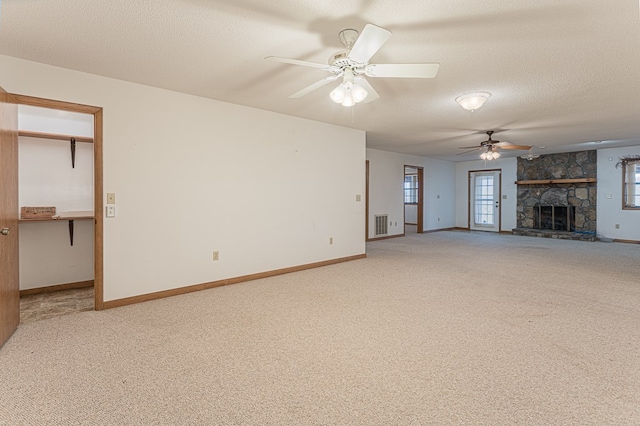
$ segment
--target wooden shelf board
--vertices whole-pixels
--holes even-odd
[[[560,184],[583,183],[589,183],[596,182],[596,178],[576,178],[572,179],[557,179],[535,180],[529,180],[515,181],[515,184],[520,185],[530,185],[553,184]]]
[[[81,136],[67,135],[48,133],[39,132],[23,130],[19,130],[17,135],[21,136],[39,138],[45,139],[62,140],[69,141],[73,138],[77,142],[82,142],[93,143],[93,138],[89,137]]]
[[[45,218],[23,219],[19,219],[20,224],[21,223],[33,222],[56,221],[81,220],[88,220],[96,218],[92,215],[90,216],[59,216],[55,218],[51,217],[52,218]]]

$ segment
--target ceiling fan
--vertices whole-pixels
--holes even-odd
[[[491,130],[486,132],[488,139],[481,142],[479,146],[458,147],[461,149],[466,149],[467,151],[456,154],[461,155],[478,150],[484,150],[480,156],[481,159],[486,160],[490,160],[499,158],[500,154],[499,150],[505,149],[518,150],[530,150],[533,146],[515,145],[511,143],[492,139],[492,134],[495,132]]]
[[[335,53],[330,57],[327,65],[323,64],[273,56],[266,57],[265,59],[279,62],[322,69],[332,74],[293,94],[288,98],[299,98],[334,81],[342,78],[342,82],[329,94],[332,100],[345,106],[352,106],[360,102],[369,102],[379,98],[378,94],[368,82],[365,77],[377,78],[381,77],[402,78],[432,78],[436,76],[440,65],[436,63],[393,64],[369,64],[369,60],[384,44],[393,35],[390,31],[372,24],[366,24],[360,35],[355,29],[345,29],[339,33],[339,37],[346,49]]]

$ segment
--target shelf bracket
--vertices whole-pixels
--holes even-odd
[[[71,159],[72,164],[72,168],[75,168],[75,164],[76,144],[76,139],[73,137],[70,138]]]
[[[74,220],[69,220],[68,223],[69,231],[70,245],[73,246],[74,234]]]

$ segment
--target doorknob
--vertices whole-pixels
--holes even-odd
[[[5,235],[5,236],[9,234],[10,229],[5,227],[0,230],[0,234]]]

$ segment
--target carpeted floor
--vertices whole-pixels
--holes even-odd
[[[368,243],[366,259],[99,312],[85,312],[23,324],[0,351],[0,425],[144,424],[349,425],[640,425],[640,245],[578,242],[469,232],[438,232]]]

